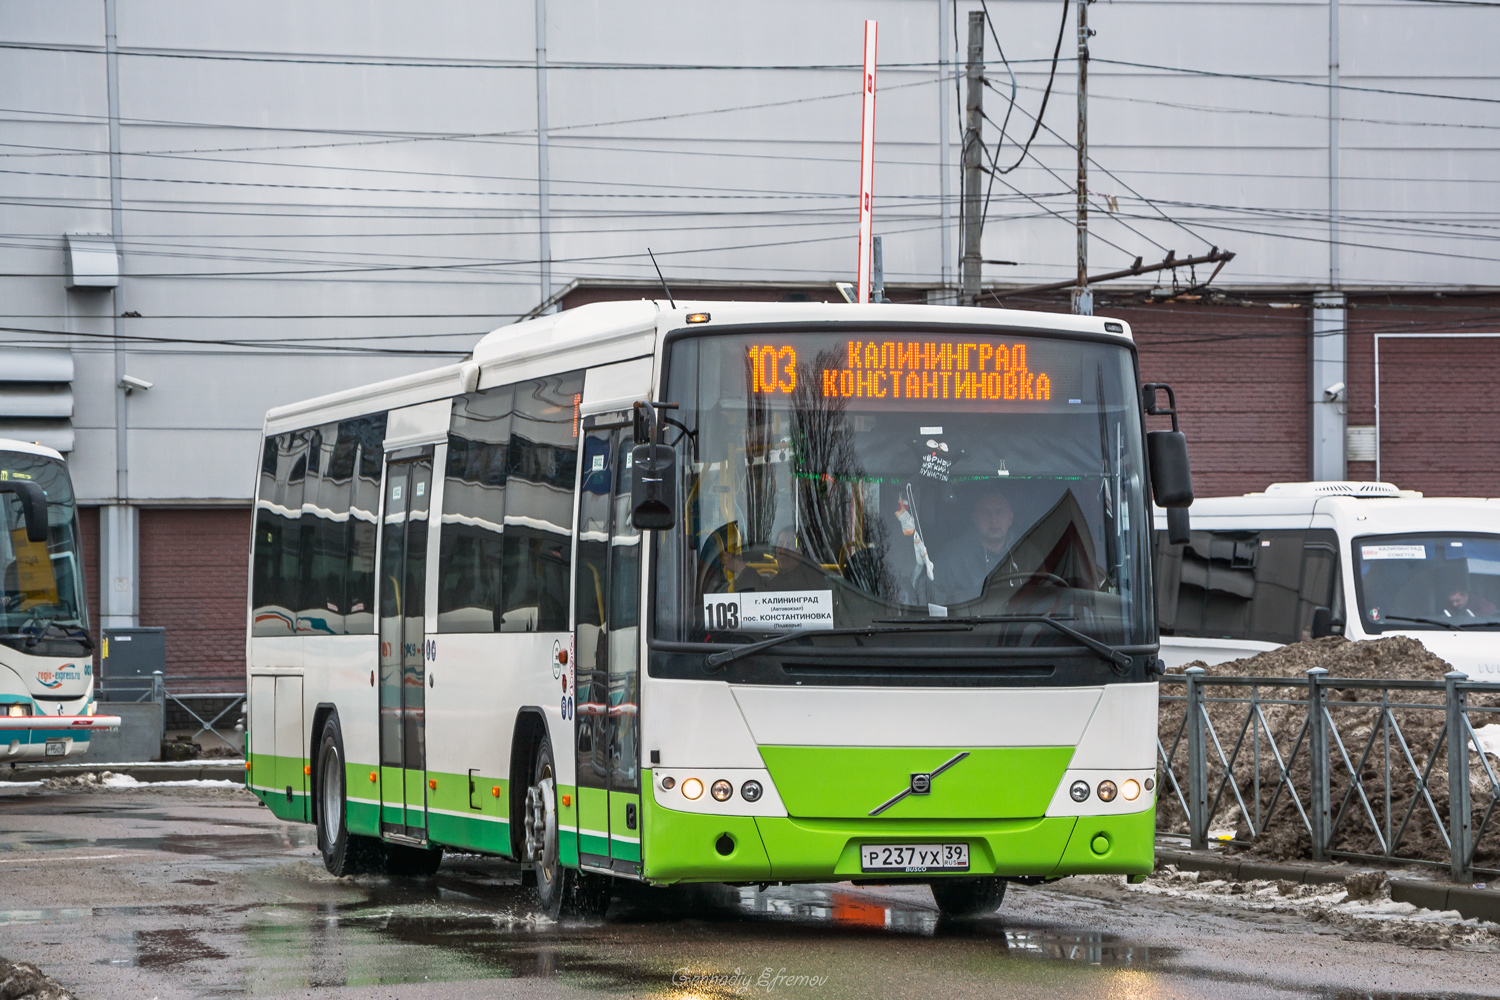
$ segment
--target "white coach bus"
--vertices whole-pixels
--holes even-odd
[[[972,913],[998,906],[1007,881],[1098,871],[1144,875],[1153,865],[1157,636],[1152,598],[1148,451],[1158,501],[1182,506],[1192,498],[1181,434],[1146,430],[1133,344],[1124,324],[1099,318],[947,307],[633,302],[596,304],[494,331],[465,363],[272,410],[267,416],[255,511],[248,635],[249,787],[280,816],[315,823],[329,871],[432,872],[446,847],[509,856],[532,866],[548,912],[599,910],[614,879],[756,883],[869,879],[928,882],[945,913]]]
[[[0,438],[0,763],[77,756],[87,751],[91,729],[105,727],[95,720],[93,659],[76,508],[70,477],[62,455],[46,446]]]
[[[1494,641],[1500,626],[1500,501],[1475,498],[1431,498],[1384,482],[1273,483],[1265,491],[1237,497],[1200,498],[1192,505],[1190,538],[1175,545],[1168,536],[1166,512],[1157,515],[1157,579],[1164,663],[1174,669],[1198,659],[1211,666],[1266,651],[1287,643],[1339,633],[1354,641],[1401,634],[1418,639],[1435,654],[1476,680],[1500,679],[1500,654]]]

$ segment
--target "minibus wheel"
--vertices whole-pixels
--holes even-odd
[[[602,917],[609,905],[611,894],[610,880],[563,865],[560,859],[556,797],[556,774],[549,740],[544,739],[537,751],[533,779],[527,790],[523,816],[524,842],[524,860],[535,865],[536,891],[543,910],[552,920],[567,917]]]
[[[324,726],[317,759],[317,776],[314,806],[319,848],[327,871],[337,876],[345,876],[380,870],[383,866],[381,843],[377,838],[348,833],[347,824],[347,806],[345,756],[337,713],[330,715]]]
[[[935,880],[930,885],[934,899],[943,916],[952,918],[982,916],[992,913],[998,909],[1003,901],[1007,884],[1005,879],[992,877]]]

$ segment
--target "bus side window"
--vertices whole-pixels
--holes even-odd
[[[1303,551],[1303,566],[1298,618],[1299,639],[1311,638],[1313,614],[1318,607],[1330,608],[1334,620],[1344,620],[1336,531],[1328,530],[1309,530],[1306,535]]]
[[[440,546],[437,631],[441,632],[501,632],[503,625],[503,548],[508,458],[511,437],[515,386],[499,386],[455,398],[449,437]]]
[[[577,371],[517,383],[513,423],[509,447],[505,510],[507,523],[503,543],[502,631],[567,631],[573,503],[579,432],[577,410],[583,387],[583,372]]]
[[[1188,545],[1177,547],[1167,545],[1164,531],[1157,534],[1157,592],[1163,634],[1182,636],[1289,643],[1298,639],[1303,589],[1303,541],[1308,532],[1297,530],[1192,531]]]
[[[283,636],[296,634],[296,616],[302,602],[302,563],[300,524],[309,437],[308,431],[295,431],[267,438],[263,457],[260,495],[257,513],[252,636]]]

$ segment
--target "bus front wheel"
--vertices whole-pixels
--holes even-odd
[[[1003,878],[987,877],[983,878],[951,879],[931,882],[930,887],[939,910],[943,916],[952,918],[982,916],[995,912],[1003,902],[1007,884]]]
[[[610,901],[610,885],[608,879],[562,865],[560,858],[556,793],[556,777],[550,742],[544,739],[537,752],[533,780],[527,789],[523,819],[525,860],[535,865],[536,891],[544,912],[553,919],[565,917],[602,917]]]
[[[350,833],[347,828],[347,804],[344,749],[338,717],[334,713],[325,724],[319,745],[317,775],[317,793],[314,800],[319,847],[326,869],[336,876],[346,876],[381,870],[383,866],[381,842],[376,838]]]

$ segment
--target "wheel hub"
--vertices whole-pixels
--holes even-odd
[[[557,861],[557,825],[555,801],[555,784],[550,776],[528,788],[524,816],[525,849],[527,858],[538,866],[539,873],[550,871]]]

